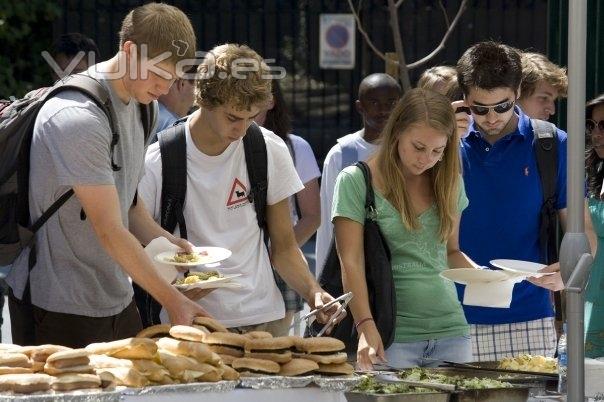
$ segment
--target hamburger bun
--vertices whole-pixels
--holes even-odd
[[[157,351],[157,346],[152,339],[144,338],[128,338],[126,339],[103,343],[94,343],[87,346],[86,349],[90,354],[105,354],[116,358],[133,359],[153,359]]]
[[[53,379],[53,377],[45,374],[9,374],[0,376],[0,392],[13,392],[23,394],[27,394],[37,392],[50,390]]]
[[[32,365],[30,361],[28,356],[22,353],[16,353],[4,352],[0,354],[0,366],[5,367],[14,367],[27,368],[31,368]]]
[[[46,345],[34,346],[29,355],[31,359],[35,362],[41,362],[45,363],[48,357],[53,354],[57,352],[71,350],[71,348],[59,345],[49,345],[51,344]]]
[[[212,371],[219,371],[213,366],[206,363],[202,363],[191,357],[174,354],[160,349],[159,356],[161,363],[169,372],[171,377],[190,382]]]
[[[136,338],[160,338],[165,336],[169,336],[171,325],[169,324],[160,324],[158,325],[154,325],[146,328],[139,332],[136,336]]]
[[[57,369],[62,369],[70,367],[79,366],[85,366],[90,363],[89,356],[88,358],[89,353],[84,349],[74,349],[72,350],[68,350],[58,351],[50,355],[46,360],[46,366],[51,367]]]
[[[29,374],[33,373],[33,369],[31,368],[17,367],[4,367],[0,366],[0,375],[15,374]]]
[[[273,361],[251,358],[247,358],[238,358],[233,361],[232,367],[240,373],[240,375],[275,375],[279,373],[280,369],[279,364]]]
[[[222,379],[228,381],[234,381],[239,380],[240,376],[239,372],[228,365],[224,364],[223,363],[220,367],[223,371],[222,375]]]
[[[310,360],[302,359],[294,359],[282,365],[280,370],[279,375],[286,376],[291,376],[308,375],[319,369],[319,365],[315,362]]]
[[[311,338],[304,338],[297,342],[296,343],[296,347],[303,352],[307,353],[322,354],[330,353],[341,352],[345,350],[345,346],[343,342],[338,339],[329,337],[313,337]]]
[[[251,331],[243,334],[244,335],[249,338],[254,339],[262,339],[271,338],[273,337],[271,333],[264,331]]]
[[[56,377],[51,386],[53,390],[58,391],[70,391],[80,389],[84,389],[99,388],[101,385],[101,380],[99,376],[95,374],[67,374]]]
[[[201,343],[188,341],[183,341],[170,338],[162,338],[157,341],[157,345],[158,347],[176,355],[188,356],[195,359],[199,362],[203,363],[208,362],[213,362],[218,358],[214,356],[212,351],[205,345]],[[218,364],[218,361],[214,363]]]
[[[89,357],[90,361],[90,365],[95,369],[119,367],[133,368],[134,366],[132,361],[128,359],[120,359],[105,355],[90,355]]]
[[[135,359],[137,360],[132,360],[135,369],[138,371],[150,381],[164,385],[173,384],[174,380],[170,376],[170,372],[163,366],[151,360]]]
[[[348,363],[341,363],[337,364],[319,364],[319,368],[316,372],[319,374],[326,376],[348,376],[354,374],[354,367]]]
[[[229,332],[228,329],[215,319],[208,317],[197,316],[193,320],[193,326],[202,326],[209,330],[209,332]]]
[[[190,341],[198,342],[202,342],[207,334],[209,334],[209,330],[197,328],[191,326],[177,325],[170,329],[169,335],[176,339]]]
[[[115,379],[116,385],[139,388],[137,387],[143,387],[149,384],[149,382],[146,377],[145,377],[136,370],[132,368],[122,367],[116,367],[112,368],[107,368],[97,369],[96,373],[99,377],[103,377],[107,378],[109,376],[106,374],[102,374],[106,372],[112,375]]]
[[[206,335],[204,343],[208,345],[212,351],[221,355],[230,355],[236,357],[243,357],[244,354],[243,349],[246,343],[250,339],[243,335],[232,333],[214,332]]]
[[[232,366],[233,361],[238,357],[233,356],[231,355],[227,355],[221,354],[219,355],[223,363],[226,365]]]
[[[303,354],[295,354],[295,357],[300,358],[311,360],[316,362],[320,364],[338,364],[346,362],[348,358],[347,354],[344,352],[338,352],[340,353],[326,354],[328,355],[310,354],[309,353]]]
[[[23,348],[27,348],[26,347],[18,345],[5,343],[0,343],[0,353],[5,352],[20,352]]]
[[[265,338],[249,339],[245,344],[245,357],[269,360],[279,363],[288,363],[292,358],[291,348],[293,345],[293,340],[286,336],[286,337]]]

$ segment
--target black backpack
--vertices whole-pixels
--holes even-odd
[[[64,91],[73,90],[81,92],[95,102],[107,114],[112,132],[111,153],[112,169],[117,170],[121,169],[113,161],[113,151],[119,140],[119,135],[115,122],[110,96],[104,86],[94,78],[85,74],[74,74],[56,82],[52,87],[42,88],[28,93],[24,98],[13,101],[0,101],[0,266],[11,264],[25,247],[32,245],[32,253],[30,253],[30,270],[34,264],[32,257],[35,253],[32,241],[36,232],[73,194],[72,188],[60,196],[33,224],[29,213],[29,158],[34,125],[39,111],[47,100]],[[141,116],[145,134],[145,143],[155,123],[157,113],[155,104],[141,105]]]
[[[558,212],[555,206],[557,198],[558,152],[558,139],[556,126],[551,123],[536,119],[530,119],[534,134],[533,143],[543,194],[543,201],[540,212],[540,220],[539,235],[541,255],[545,264],[549,265],[558,261],[560,240],[559,231],[559,219]],[[562,296],[560,292],[554,292],[555,317],[558,322],[563,320]]]
[[[162,164],[162,180],[160,225],[172,234],[178,224],[180,237],[187,239],[187,231],[183,213],[186,196],[187,186],[186,141],[185,129],[186,119],[181,119],[158,135]],[[263,230],[266,245],[268,234],[266,227],[266,204],[268,184],[267,173],[267,151],[264,137],[257,123],[252,123],[243,138],[243,142],[248,175],[250,180],[250,190],[248,196],[249,201],[253,204],[256,214],[258,226]],[[162,305],[137,284],[133,283],[135,298],[144,327],[159,324]]]

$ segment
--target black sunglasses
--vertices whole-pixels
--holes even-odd
[[[504,113],[510,110],[515,104],[515,99],[510,101],[506,101],[496,105],[491,106],[471,105],[469,107],[474,114],[482,116],[487,115],[491,109],[498,114]]]
[[[591,119],[587,119],[585,125],[585,130],[587,135],[591,135],[594,129],[597,127],[600,132],[604,133],[604,120],[600,120],[599,122],[595,122],[597,121]]]

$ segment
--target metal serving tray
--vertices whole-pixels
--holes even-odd
[[[449,402],[451,395],[447,393],[432,392],[428,393],[410,393],[388,394],[373,394],[358,392],[346,392],[345,396],[348,402]]]

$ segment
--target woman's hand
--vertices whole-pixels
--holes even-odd
[[[374,322],[372,320],[364,323],[358,328],[360,332],[357,354],[357,359],[356,368],[360,371],[369,371],[373,369],[373,364],[382,363],[386,363],[384,349],[381,337]]]
[[[554,272],[554,274],[541,276],[540,278],[534,277],[530,277],[526,279],[533,284],[544,288],[553,291],[558,291],[563,290],[565,286],[561,276],[559,263],[555,263],[544,268],[538,272]]]

